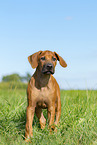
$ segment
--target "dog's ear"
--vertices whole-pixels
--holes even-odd
[[[42,53],[42,51],[39,51],[33,54],[28,57],[28,60],[31,65],[33,69],[37,67],[38,65],[38,55]]]
[[[63,58],[60,56],[55,52],[54,52],[57,58],[57,59],[62,67],[67,67],[67,65]]]

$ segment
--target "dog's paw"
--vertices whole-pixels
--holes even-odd
[[[25,138],[25,142],[31,142],[31,139],[29,138]]]

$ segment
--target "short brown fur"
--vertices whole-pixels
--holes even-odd
[[[40,122],[41,128],[42,130],[45,126],[46,122],[46,120],[43,115],[42,110],[43,109],[47,109],[48,119],[50,131],[52,130],[52,128],[56,130],[55,127],[58,123],[60,119],[61,113],[61,106],[60,93],[60,89],[58,84],[54,77],[52,75],[55,71],[55,67],[57,63],[57,59],[62,67],[66,67],[67,65],[63,58],[56,53],[57,52],[45,51],[40,51],[38,52],[37,52],[28,57],[29,63],[31,64],[32,68],[36,68],[36,70],[28,84],[27,93],[28,104],[26,114],[26,121],[25,136],[25,140],[28,141],[27,139],[33,136],[32,123],[33,123],[34,113],[36,113],[36,115],[38,118]],[[55,115],[56,117],[55,123],[54,121]]]

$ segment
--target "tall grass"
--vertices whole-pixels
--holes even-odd
[[[58,130],[57,133],[53,132],[50,135],[47,124],[46,127],[43,131],[40,127],[38,120],[35,115],[35,118],[34,116],[33,129],[33,137],[31,141],[31,143],[25,143],[24,138],[25,127],[26,117],[26,110],[27,102],[26,93],[26,89],[15,87],[14,89],[12,88],[5,89],[5,88],[0,89],[0,144],[3,145],[18,145],[23,144],[44,145],[64,145],[62,144],[71,145],[96,145],[97,143],[97,91],[90,91],[86,90],[82,91],[78,90],[69,90],[67,91],[61,90],[61,98],[62,110],[61,114],[60,125],[57,130]],[[48,112],[44,111],[44,114],[47,119],[47,113]]]
[[[27,87],[27,83],[18,82],[14,81],[9,81],[11,82],[4,82],[0,83],[0,89],[26,89]]]

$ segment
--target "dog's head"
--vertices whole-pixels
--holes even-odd
[[[37,68],[38,67],[40,71],[44,74],[54,74],[55,70],[55,67],[57,63],[57,59],[62,67],[67,67],[67,65],[63,58],[56,53],[57,52],[45,51],[40,51],[38,52],[37,52],[28,57],[28,60],[32,67],[33,68]]]

